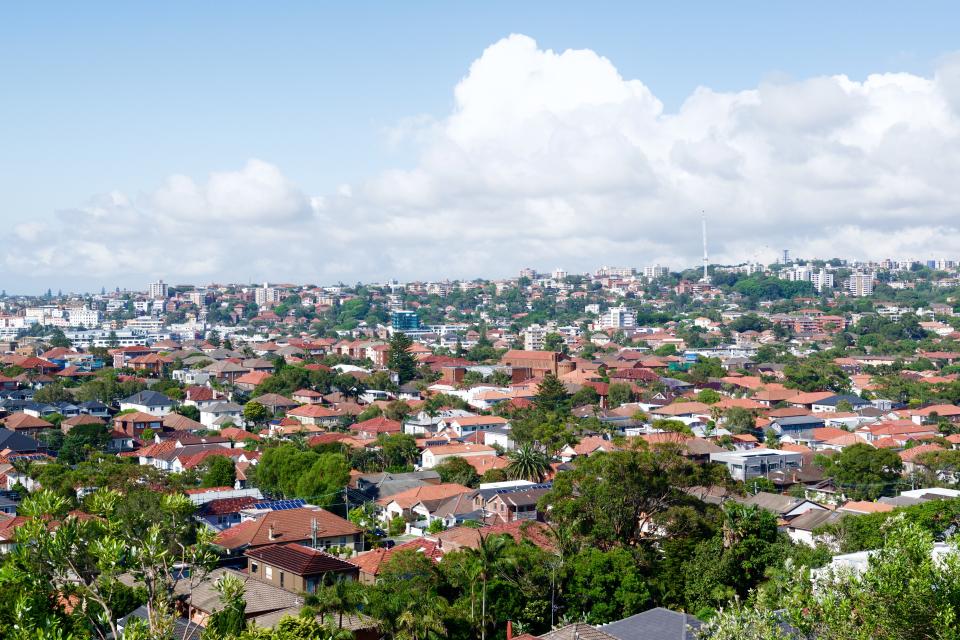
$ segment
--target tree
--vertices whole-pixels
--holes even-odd
[[[566,352],[566,345],[563,335],[553,332],[551,333],[547,333],[544,337],[544,350],[558,352]]]
[[[957,638],[957,630],[960,626],[960,591],[955,587],[960,581],[960,556],[956,552],[935,556],[933,537],[913,523],[900,522],[887,532],[881,547],[869,555],[862,571],[828,569],[815,576],[804,566],[795,570],[789,587],[779,599],[758,597],[748,606],[735,606],[719,615],[704,628],[700,637],[709,640],[782,640],[794,637],[852,640],[912,638]],[[794,633],[784,633],[783,622],[790,623]]]
[[[72,401],[73,397],[60,383],[54,383],[37,390],[34,394],[34,401],[41,403],[51,403],[67,401]]]
[[[579,407],[589,405],[596,405],[600,403],[600,397],[598,393],[593,387],[587,386],[583,386],[571,396],[570,403],[572,407]]]
[[[539,383],[536,395],[534,401],[538,408],[545,411],[562,411],[567,408],[569,397],[567,390],[562,381],[553,373],[547,373]]]
[[[416,440],[411,434],[392,434],[388,435],[381,435],[379,441],[385,460],[388,469],[405,469],[414,464],[419,457],[419,450],[416,444]]]
[[[697,395],[697,400],[705,404],[715,404],[723,398],[720,393],[712,389],[702,389]]]
[[[785,386],[807,392],[827,390],[842,393],[849,391],[850,381],[845,372],[836,364],[831,361],[820,359],[808,358],[801,361],[786,365],[784,369],[786,380]]]
[[[103,451],[109,441],[110,437],[106,426],[99,424],[81,424],[72,428],[63,439],[63,443],[58,454],[58,459],[66,464],[73,465],[85,459],[91,451]]]
[[[408,550],[396,551],[382,566],[377,583],[368,590],[369,614],[381,622],[382,629],[389,638],[414,638],[416,616],[422,615],[430,620],[432,626],[436,626],[437,612],[434,603],[446,604],[437,593],[440,582],[435,563],[423,554]],[[433,631],[442,635],[443,627]]]
[[[204,636],[223,638],[233,637],[242,633],[246,627],[245,612],[246,606],[244,582],[231,574],[223,574],[216,582],[214,587],[225,606],[221,609],[214,611],[207,622]]]
[[[873,500],[882,495],[892,495],[898,486],[903,468],[903,461],[896,452],[885,448],[877,449],[866,443],[859,443],[845,448],[838,454],[832,457],[818,456],[815,461],[832,479],[848,498]]]
[[[606,551],[594,548],[587,548],[567,561],[566,568],[569,573],[564,586],[569,612],[593,625],[606,623],[624,618],[644,610],[649,604],[652,598],[647,579],[640,570],[640,564],[631,551],[624,548],[616,548]]]
[[[200,412],[198,407],[194,405],[180,405],[177,409],[177,413],[194,421],[199,422],[200,418]]]
[[[402,332],[396,331],[391,338],[389,345],[388,356],[388,368],[395,372],[398,376],[400,385],[412,379],[416,376],[417,366],[415,357],[410,350],[413,343],[409,336]]]
[[[547,472],[550,468],[548,457],[538,448],[531,444],[527,443],[510,452],[508,456],[510,461],[507,467],[507,474],[511,479],[526,480],[538,483],[542,482]]]
[[[459,484],[470,487],[476,487],[479,481],[479,477],[474,467],[467,462],[464,458],[458,456],[454,456],[446,459],[435,466],[433,470],[440,474],[440,478],[443,483],[452,483]]]
[[[481,640],[485,640],[487,627],[487,586],[492,574],[498,567],[500,560],[500,555],[506,544],[506,535],[485,535],[480,532],[478,546],[470,549],[468,553],[475,562],[477,577],[480,581],[482,586],[481,603]]]
[[[637,446],[575,458],[573,469],[556,474],[551,491],[541,500],[540,508],[551,508],[551,522],[587,544],[604,549],[625,545],[638,544],[647,537],[656,535],[647,531],[647,526],[685,496],[680,488],[701,483],[698,473],[707,471],[682,457],[678,445],[643,446],[639,442]]]
[[[261,424],[270,418],[270,411],[262,404],[254,400],[250,400],[244,405],[243,414],[244,420],[255,425]]]
[[[633,389],[629,383],[617,382],[609,384],[608,391],[608,404],[610,408],[615,408],[621,405],[632,401],[634,396]]]
[[[349,481],[350,475],[350,466],[343,454],[335,453],[319,454],[308,470],[296,482],[296,495],[311,501],[312,503],[326,506],[337,502],[340,498],[343,489]]]
[[[206,488],[211,487],[233,487],[236,479],[236,472],[235,465],[232,459],[226,456],[220,455],[214,455],[207,458],[201,465],[202,472],[201,481],[201,486]]]
[[[147,609],[147,625],[151,637],[160,637],[163,630],[172,627],[174,616],[174,594],[178,584],[185,581],[192,587],[204,579],[217,560],[211,544],[213,533],[196,527],[192,517],[194,506],[185,495],[159,495],[146,490],[132,490],[126,495],[102,489],[89,496],[86,505],[92,517],[82,518],[71,514],[69,501],[45,490],[32,495],[20,505],[19,514],[27,519],[17,531],[18,543],[5,563],[5,579],[27,584],[40,581],[51,586],[59,597],[68,592],[74,604],[74,613],[84,619],[99,638],[120,637],[116,622],[119,617],[114,597],[120,577],[124,576],[142,589]],[[150,510],[142,508],[145,495],[152,501]]]

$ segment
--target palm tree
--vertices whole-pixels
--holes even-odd
[[[321,617],[334,613],[338,614],[337,623],[337,628],[342,630],[344,613],[353,613],[364,603],[365,593],[360,583],[347,579],[342,576],[337,576],[329,583],[320,586],[315,593],[307,595],[305,602],[314,608]]]
[[[469,551],[475,562],[476,569],[482,586],[481,607],[481,640],[486,640],[487,610],[487,582],[501,563],[501,554],[507,542],[507,537],[503,535],[490,536],[480,533],[478,547]]]
[[[426,640],[430,638],[437,638],[444,637],[447,631],[444,620],[444,616],[446,612],[446,602],[439,596],[422,603],[419,607],[407,609],[397,618],[395,639],[400,640]]]
[[[530,444],[525,444],[509,454],[510,461],[505,470],[511,479],[519,479],[532,481],[537,483],[542,482],[549,467],[549,461],[545,454]]]

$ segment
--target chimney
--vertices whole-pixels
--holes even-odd
[[[506,635],[506,640],[512,640],[513,638],[513,634],[512,621],[507,620]]]
[[[314,517],[311,522],[311,534],[312,548],[317,549],[317,540],[318,526],[317,521]]]
[[[276,538],[275,537],[274,525],[271,523],[268,530],[268,538],[271,542],[272,541]]]

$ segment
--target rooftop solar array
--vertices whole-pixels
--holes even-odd
[[[251,508],[256,509],[281,510],[287,510],[301,508],[306,505],[306,501],[302,499],[291,499],[287,500],[280,500],[259,502],[254,504]]]

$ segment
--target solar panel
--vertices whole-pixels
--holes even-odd
[[[306,501],[302,499],[288,499],[284,500],[280,500],[260,502],[253,505],[252,508],[257,509],[282,510],[287,510],[301,508],[306,505]]]

